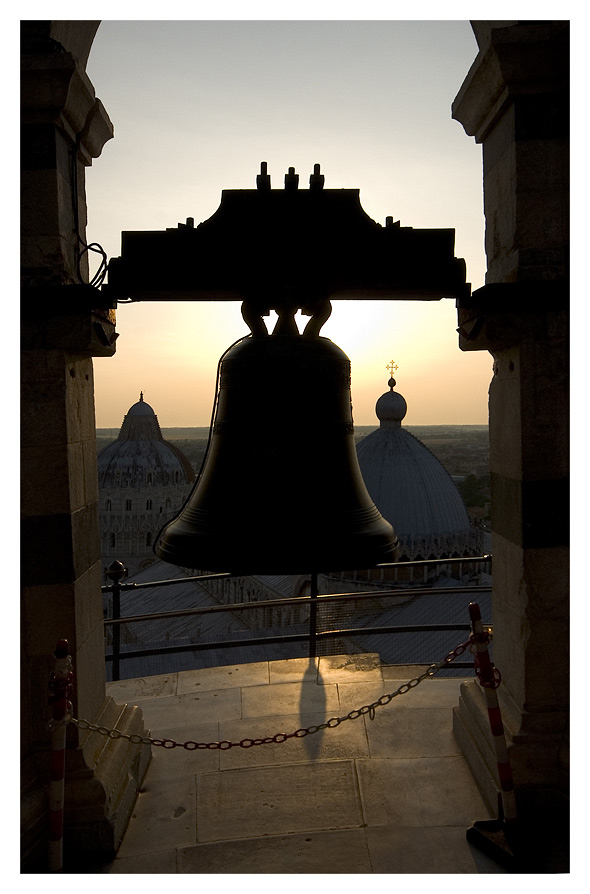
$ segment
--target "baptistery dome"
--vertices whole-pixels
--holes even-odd
[[[148,485],[177,486],[181,488],[194,480],[194,473],[190,462],[176,447],[165,441],[162,435],[156,414],[150,405],[144,401],[142,392],[140,400],[131,407],[125,416],[117,439],[101,451],[98,457],[99,488],[116,486],[137,489]]]
[[[157,560],[153,552],[153,543],[160,529],[183,505],[191,490],[195,476],[190,462],[178,448],[164,440],[154,409],[145,401],[141,392],[139,401],[130,408],[125,416],[117,439],[102,450],[98,456],[99,505],[103,564],[108,565],[114,559],[122,560],[130,575]]]
[[[401,425],[407,411],[407,404],[402,395],[394,391],[395,379],[391,378],[388,383],[390,390],[381,396],[376,403],[376,413],[380,421],[380,427],[360,441],[357,447],[357,454],[362,474],[369,493],[380,512],[394,527],[400,542],[402,559],[459,557],[477,555],[479,551],[479,534],[472,526],[463,500],[453,480],[442,464],[426,446]]]

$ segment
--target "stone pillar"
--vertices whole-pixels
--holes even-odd
[[[140,710],[105,699],[105,676],[94,405],[92,356],[112,356],[116,339],[114,310],[103,303],[100,290],[88,285],[88,263],[78,241],[85,238],[86,213],[84,171],[113,134],[112,126],[83,69],[98,22],[23,22],[22,27],[22,105],[21,408],[22,414],[21,447],[22,500],[21,505],[21,655],[22,843],[23,871],[47,869],[47,801],[50,746],[48,688],[56,642],[61,638],[69,640],[76,680],[73,708],[76,716],[133,733],[145,734]],[[64,847],[67,856],[113,852],[119,844],[149,757],[149,748],[82,732],[68,726]]]
[[[494,373],[489,394],[490,458],[492,494],[492,517],[494,661],[502,674],[503,685],[498,689],[521,815],[553,823],[567,793],[567,725],[569,705],[568,658],[568,498],[569,494],[568,445],[568,216],[568,104],[568,22],[472,23],[481,49],[453,105],[453,115],[483,147],[487,267],[486,285],[457,304],[461,349],[490,351],[494,358]],[[463,685],[460,704],[455,713],[455,732],[490,808],[496,811],[498,784],[486,710],[478,682]]]

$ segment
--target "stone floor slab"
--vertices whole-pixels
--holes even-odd
[[[136,704],[136,699],[141,699],[176,695],[177,685],[179,675],[176,673],[157,675],[139,678],[115,681],[106,684],[106,694],[111,696],[119,703],[129,703]]]
[[[376,709],[374,719],[366,721],[367,733],[371,758],[402,758],[443,757],[460,754],[460,750],[452,731],[452,711],[449,707],[433,708],[409,708],[401,704],[394,707],[389,705]]]
[[[198,749],[188,750],[180,747],[172,748],[157,746],[152,746],[152,759],[148,773],[148,779],[192,776],[199,772],[212,772],[219,769],[219,759],[220,751],[216,749]],[[151,729],[151,738],[168,739],[182,743],[190,741],[200,743],[211,743],[220,741],[219,723],[207,723],[209,724],[188,725],[178,728],[167,728]]]
[[[206,691],[255,685],[269,684],[269,662],[263,661],[254,663],[219,667],[203,668],[190,671],[183,671],[178,674],[178,694],[182,695]]]
[[[173,874],[177,873],[177,852],[176,848],[160,851],[154,851],[146,854],[124,857],[118,857],[108,870],[109,873],[118,874]]]
[[[449,710],[459,704],[461,678],[440,680],[425,679],[419,684],[407,691],[394,696],[391,702],[384,709],[394,709],[402,705],[407,708],[439,707],[448,706]],[[413,678],[409,677],[404,680],[385,680],[381,683],[375,682],[346,682],[338,683],[338,690],[341,707],[347,710],[366,704],[371,704],[383,695],[396,693],[400,686]]]
[[[463,758],[458,756],[442,758],[360,760],[356,762],[358,772],[363,812],[368,826],[393,825],[418,827],[454,825],[470,826],[474,821],[488,818],[488,813]]]
[[[324,685],[317,685],[312,682],[303,682],[274,683],[271,687],[248,687],[242,691],[242,714],[243,718],[252,717],[273,717],[277,715],[313,713],[327,711],[327,718],[338,712],[339,702],[336,684]]]
[[[373,873],[402,874],[470,874],[480,872],[488,873],[503,872],[501,868],[487,858],[480,859],[466,841],[466,829],[462,826],[430,827],[421,828],[411,827],[388,826],[367,829],[367,838]]]
[[[391,689],[387,689],[383,681],[376,681],[372,682],[356,682],[338,683],[339,716],[343,716],[352,710],[356,710],[363,706],[370,705]],[[397,699],[388,706],[379,708],[379,712],[385,710],[397,701]]]
[[[137,699],[136,703],[141,707],[143,714],[144,724],[149,730],[162,728],[171,729],[183,727],[186,723],[185,712],[185,708],[179,696],[167,696],[169,697]]]
[[[241,690],[238,688],[218,691],[207,691],[194,695],[171,696],[162,698],[141,699],[136,702],[143,710],[144,724],[152,730],[159,729],[171,730],[185,726],[193,726],[230,719],[237,719],[241,717]]]
[[[190,724],[199,724],[217,721],[239,719],[242,715],[242,703],[241,692],[239,688],[230,689],[212,690],[180,696],[185,712],[185,723]],[[267,689],[269,687],[253,687]],[[243,691],[250,691],[248,687]]]
[[[118,853],[118,858],[149,854],[182,846],[196,843],[195,825],[196,821],[196,788],[194,775],[176,779],[162,779],[154,774],[150,783],[148,769],[143,786],[137,798],[132,816]]]
[[[331,729],[325,729],[303,737],[290,738],[284,742],[258,745],[247,748],[234,748],[219,752],[220,770],[247,767],[284,764],[314,760],[343,760],[369,756],[367,737],[363,719],[359,718]],[[220,724],[220,739],[235,742],[255,738],[265,738],[281,732],[289,734],[299,729],[322,723],[326,719],[324,713],[278,716],[271,718],[252,718]]]
[[[287,682],[291,680],[297,680],[308,679],[317,682],[317,675],[319,660],[316,656],[315,658],[295,658],[269,662],[270,683],[276,683]]]
[[[325,683],[334,681],[341,682],[382,681],[381,664],[379,655],[375,654],[323,656],[319,660],[318,681]]]
[[[427,678],[405,695],[400,695],[396,699],[408,707],[422,707],[427,706],[438,707],[447,706],[451,708],[459,704],[460,688],[465,679],[459,677],[443,679]]]
[[[353,761],[329,761],[262,768],[229,770],[220,773],[202,774],[197,777],[197,842],[256,838],[260,836],[359,827],[362,822]]]
[[[382,665],[382,675],[384,680],[400,680],[401,682],[416,678],[426,671],[430,665]]]
[[[178,873],[281,874],[300,874],[343,873],[347,874],[370,873],[371,867],[364,830],[346,830],[331,832],[313,832],[198,845],[178,849]]]

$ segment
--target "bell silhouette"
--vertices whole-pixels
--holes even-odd
[[[396,559],[397,539],[391,525],[382,517],[369,496],[358,465],[354,443],[350,383],[350,359],[326,337],[277,326],[273,335],[254,333],[229,350],[221,361],[218,400],[210,446],[201,475],[183,508],[160,532],[153,550],[160,559],[185,568],[241,574],[290,574],[367,568]]]

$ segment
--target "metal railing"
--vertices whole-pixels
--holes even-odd
[[[243,576],[226,573],[205,574],[148,582],[123,582],[123,572],[111,574],[112,583],[101,587],[102,593],[112,593],[112,616],[104,619],[105,635],[111,630],[111,650],[104,655],[111,666],[111,680],[120,679],[122,661],[157,655],[171,655],[215,649],[223,650],[246,646],[283,645],[307,642],[306,654],[310,657],[317,657],[319,644],[362,636],[389,634],[469,631],[470,625],[467,613],[465,623],[389,624],[368,623],[387,611],[387,602],[392,599],[413,600],[421,596],[465,595],[491,593],[491,587],[470,586],[452,587],[401,587],[394,584],[386,588],[320,595],[318,591],[318,574],[310,575],[310,595],[222,604],[135,615],[121,615],[121,595],[144,589],[190,583],[200,584]],[[309,617],[296,625],[298,632],[232,638],[192,641],[188,643],[172,642],[168,645],[160,644],[156,647],[122,648],[121,631],[123,627],[149,621],[163,621],[182,618],[200,618],[227,613],[243,617],[249,612],[288,608],[308,609]],[[491,555],[482,556],[410,561],[380,565],[377,569],[439,566],[485,564],[491,568]],[[363,617],[362,626],[342,626],[349,606],[349,621],[354,615]],[[318,625],[318,612],[322,613],[322,623]],[[458,666],[471,666],[466,663]]]

